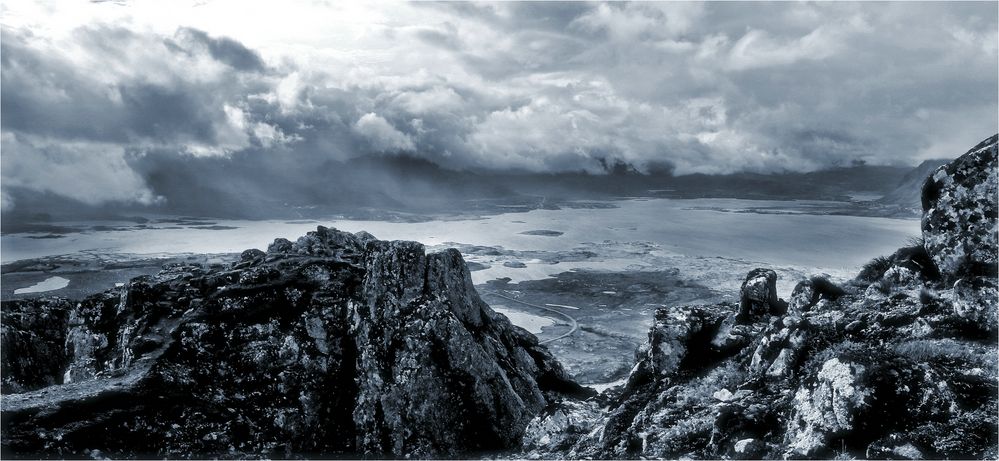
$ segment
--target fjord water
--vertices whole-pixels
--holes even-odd
[[[7,234],[2,241],[2,262],[73,253],[113,254],[231,253],[250,248],[265,249],[275,237],[294,239],[321,224],[352,232],[366,230],[380,239],[416,240],[432,247],[455,243],[501,247],[506,250],[557,252],[571,250],[585,244],[605,246],[639,241],[653,245],[657,254],[678,257],[716,257],[781,266],[805,268],[837,274],[852,274],[874,255],[889,254],[919,234],[919,220],[797,213],[793,211],[821,202],[787,202],[728,199],[635,199],[610,202],[611,208],[569,208],[512,213],[473,218],[407,222],[349,220],[269,221],[216,220],[214,228],[151,224],[126,230],[87,230],[57,238],[41,238],[27,234]],[[518,279],[544,277],[549,269],[506,269],[502,274],[519,274]],[[558,236],[526,235],[520,232],[545,229],[564,233]],[[627,267],[628,255],[624,251],[608,269]],[[501,272],[481,271],[475,274],[476,284]],[[561,264],[559,271],[587,264]],[[749,211],[757,208],[768,208],[768,214]]]

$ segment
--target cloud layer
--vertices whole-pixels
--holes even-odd
[[[64,196],[89,204],[114,203],[156,204],[186,199],[163,187],[183,171],[187,182],[243,181],[239,186],[252,188],[265,174],[271,182],[322,183],[313,165],[373,155],[413,155],[448,168],[480,171],[603,172],[605,165],[624,162],[641,171],[667,164],[677,173],[808,171],[860,160],[875,164],[914,164],[927,158],[952,157],[997,129],[997,5],[993,3],[818,3],[535,3],[291,4],[217,1],[189,6],[104,3],[55,7],[35,2],[4,2],[2,18],[1,100],[3,209],[16,206],[16,195],[34,192]]]

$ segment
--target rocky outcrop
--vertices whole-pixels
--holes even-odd
[[[792,453],[804,455],[821,455],[833,437],[849,432],[855,427],[857,414],[870,402],[872,392],[859,383],[860,376],[867,370],[862,365],[844,362],[835,357],[823,363],[817,375],[814,386],[798,388],[793,400],[793,412],[788,421],[786,436],[787,450]]]
[[[539,415],[528,427],[545,429],[545,440],[557,440],[557,449],[526,443],[525,458],[657,458],[758,459],[795,458],[997,458],[999,423],[997,416],[999,363],[995,338],[997,317],[996,234],[996,136],[936,172],[926,184],[923,242],[871,262],[855,280],[840,288],[821,276],[798,283],[786,305],[776,294],[776,274],[762,268],[750,272],[743,284],[739,305],[671,306],[659,309],[627,385],[617,394],[607,394],[604,414],[577,405]],[[553,427],[571,418],[573,430],[553,435]],[[525,441],[537,440],[529,430]]]
[[[773,314],[783,314],[787,309],[787,303],[778,298],[776,287],[777,275],[774,270],[758,268],[748,274],[741,287],[741,297],[739,318],[740,322],[747,322],[764,315]]]
[[[1,392],[5,394],[29,391],[52,385],[61,382],[66,360],[65,348],[67,317],[72,305],[68,300],[55,299],[49,302],[31,300],[19,301],[8,304],[0,311],[0,347],[4,352],[0,355],[3,371]]]
[[[531,419],[551,403],[568,395],[586,395],[535,337],[490,309],[477,295],[460,254],[454,250],[428,254],[418,242],[379,242],[368,234],[351,234],[321,227],[294,242],[278,239],[265,251],[247,250],[229,267],[214,269],[191,265],[168,266],[156,276],[135,278],[124,286],[74,303],[52,298],[8,303],[3,306],[4,385],[2,446],[5,457],[254,457],[467,456],[515,447]]]
[[[924,183],[922,201],[924,213],[922,223],[924,246],[946,281],[953,281],[962,277],[975,277],[985,275],[995,277],[999,258],[996,216],[999,211],[996,198],[999,193],[999,166],[997,162],[997,136],[985,140],[956,160],[937,169]]]

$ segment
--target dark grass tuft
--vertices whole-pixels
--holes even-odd
[[[847,293],[843,288],[829,280],[828,278],[821,276],[816,276],[809,279],[817,296],[822,299],[835,300]]]
[[[893,265],[893,261],[891,258],[884,256],[878,256],[863,266],[863,267],[857,279],[868,282],[874,282],[881,278],[888,269]]]

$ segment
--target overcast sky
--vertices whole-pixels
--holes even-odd
[[[13,189],[71,197],[90,204],[122,202],[153,203],[161,199],[149,183],[163,165],[193,164],[222,157],[266,166],[268,157],[300,162],[371,155],[413,155],[456,169],[599,172],[604,158],[625,161],[640,170],[657,163],[672,165],[677,173],[810,170],[862,160],[874,164],[915,164],[927,158],[955,157],[997,130],[997,3],[498,3],[249,2],[245,1],[58,2],[4,0],[2,7],[2,206],[14,207]]]

